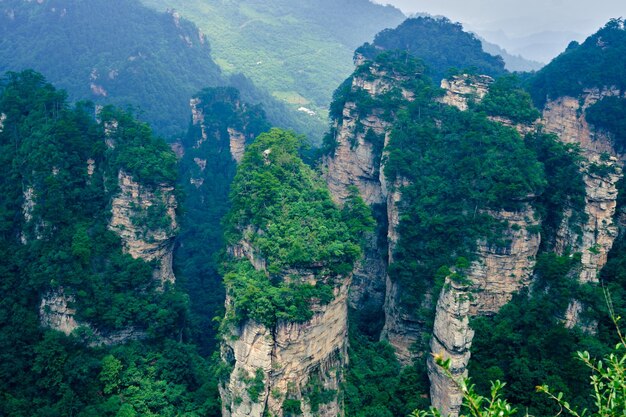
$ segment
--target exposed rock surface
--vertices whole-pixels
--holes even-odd
[[[460,284],[448,278],[445,283],[437,303],[431,348],[432,354],[428,358],[427,362],[429,378],[431,383],[430,392],[432,406],[436,408],[445,416],[458,416],[462,404],[463,396],[457,381],[467,377],[467,365],[471,356],[470,349],[474,335],[473,331],[469,325],[469,319],[471,295],[467,285]],[[454,378],[451,379],[440,366],[436,364],[435,357],[450,361],[450,372]]]
[[[333,156],[325,159],[325,177],[334,200],[340,204],[344,202],[349,195],[351,186],[356,186],[365,202],[369,205],[384,203],[385,198],[381,189],[380,176],[380,155],[376,155],[373,144],[365,140],[365,135],[369,127],[377,134],[385,134],[385,130],[389,127],[389,123],[380,119],[377,115],[371,115],[365,119],[358,118],[357,103],[346,103],[343,112],[343,119],[335,122],[337,145]]]
[[[342,381],[342,371],[347,359],[348,309],[348,291],[351,280],[348,276],[335,288],[333,301],[326,305],[312,304],[314,315],[312,319],[304,323],[281,322],[273,329],[252,321],[248,321],[239,326],[232,326],[222,342],[222,359],[234,367],[229,378],[219,387],[222,400],[222,416],[227,417],[262,417],[268,415],[283,417],[285,400],[299,401],[303,417],[334,417],[343,415],[342,404],[339,395],[324,405],[314,414],[311,410],[307,396],[313,384],[319,384],[323,389],[337,391]],[[250,245],[241,244],[231,250],[231,254],[249,259],[257,268],[264,265],[259,256],[254,256]],[[248,388],[257,374],[263,374],[263,389],[255,399]],[[290,275],[297,274],[299,280],[314,281],[314,276],[308,271],[289,271]],[[226,302],[227,309],[232,308],[228,296]]]
[[[230,151],[233,158],[239,164],[242,160],[245,152],[246,144],[246,136],[241,132],[233,128],[228,128],[229,139],[230,145]]]
[[[458,379],[468,375],[466,369],[470,356],[470,350],[474,334],[469,325],[469,317],[496,314],[521,289],[530,285],[540,241],[538,229],[539,222],[530,204],[526,203],[517,211],[499,211],[489,213],[493,218],[507,224],[502,236],[505,246],[489,245],[485,242],[479,242],[476,259],[467,271],[467,285],[463,285],[447,280],[437,302],[431,350],[432,355],[441,355],[445,358],[451,358],[451,371]],[[458,416],[462,401],[462,396],[456,383],[448,378],[430,357],[428,367],[431,384],[431,403],[445,415]]]
[[[620,95],[619,90],[612,88],[586,90],[579,98],[562,97],[547,103],[543,113],[543,119],[546,131],[556,134],[563,143],[579,144],[584,160],[581,167],[585,184],[586,194],[584,211],[587,217],[587,222],[583,224],[581,233],[573,232],[566,220],[557,233],[556,249],[559,254],[568,251],[582,253],[581,266],[578,276],[579,283],[597,282],[599,273],[606,263],[608,254],[611,249],[618,234],[618,229],[614,219],[617,205],[617,183],[623,176],[622,170],[624,157],[616,152],[609,136],[590,125],[585,118],[586,109],[604,97]],[[565,325],[570,328],[579,325],[589,330],[594,328],[592,323],[582,323],[580,315],[583,309],[579,301],[573,299],[565,315]],[[566,212],[565,220],[569,217]]]
[[[341,116],[332,122],[336,146],[333,154],[326,157],[323,162],[325,178],[334,201],[342,205],[350,193],[351,187],[355,187],[366,204],[380,210],[384,210],[384,205],[387,201],[387,186],[384,173],[384,160],[383,147],[389,142],[389,130],[392,124],[390,117],[383,117],[383,109],[374,107],[367,114],[363,114],[358,107],[358,103],[347,101],[344,106]],[[375,310],[381,310],[385,301],[386,285],[387,253],[380,248],[376,233],[367,237],[364,257],[354,270],[350,299],[350,303],[353,307],[366,305]],[[370,65],[367,70],[353,77],[351,88],[352,92],[362,90],[375,99],[395,88],[400,88],[405,99],[411,101],[413,94],[401,85],[410,78],[406,75],[391,73],[380,69],[377,65],[366,62],[362,56],[356,55],[355,66]],[[371,141],[366,139],[367,134],[375,134],[383,143],[378,149]]]
[[[74,297],[66,295],[62,289],[50,293],[43,297],[39,308],[40,319],[42,326],[57,330],[69,335],[80,326],[75,319],[76,310],[68,306],[74,302]]]
[[[490,213],[493,218],[508,225],[500,238],[505,242],[505,246],[489,245],[485,242],[479,242],[476,261],[472,264],[467,276],[472,284],[472,300],[470,310],[471,316],[496,314],[501,308],[511,300],[513,295],[521,289],[529,286],[541,240],[538,230],[540,222],[530,204],[525,203],[519,211],[507,211],[503,210]]]
[[[455,76],[450,79],[443,79],[441,82],[441,88],[446,90],[446,95],[440,100],[445,104],[456,107],[463,111],[468,109],[468,103],[472,101],[479,102],[483,99],[488,92],[490,84],[494,81],[491,77],[484,75],[472,75],[462,74],[464,75]]]
[[[128,174],[120,170],[118,176],[119,193],[112,199],[111,208],[112,215],[109,224],[109,228],[118,234],[122,239],[124,250],[136,259],[141,259],[147,262],[157,261],[158,265],[154,272],[154,276],[162,285],[168,282],[174,282],[175,278],[172,267],[174,236],[177,226],[175,209],[177,205],[173,187],[168,185],[160,185],[153,190],[137,182]],[[156,222],[160,226],[156,227],[149,223]]]
[[[128,328],[116,331],[104,332],[99,331],[88,323],[78,322],[75,317],[77,311],[69,306],[76,301],[73,296],[65,294],[64,290],[60,288],[45,295],[42,299],[39,310],[40,322],[42,326],[62,332],[67,335],[74,333],[77,329],[81,328],[85,330],[88,335],[87,343],[91,346],[108,346],[122,344],[132,340],[140,340],[147,336],[145,332],[134,328]]]

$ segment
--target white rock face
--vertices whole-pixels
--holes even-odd
[[[441,101],[445,104],[456,107],[460,110],[464,111],[468,109],[468,105],[469,101],[480,102],[488,92],[490,84],[494,81],[491,77],[484,75],[477,76],[464,74],[463,75],[455,76],[451,79],[445,79],[441,81],[441,88],[447,91]]]
[[[283,417],[283,402],[287,399],[301,400],[303,417],[335,417],[343,414],[341,402],[338,397],[327,404],[322,405],[317,413],[312,413],[306,399],[307,389],[316,380],[324,389],[338,390],[342,379],[342,370],[347,358],[347,298],[350,279],[345,279],[340,287],[336,288],[334,293],[335,297],[328,305],[313,305],[314,317],[306,323],[280,323],[275,329],[270,329],[260,324],[249,321],[239,327],[233,327],[224,339],[222,347],[222,357],[225,361],[233,364],[234,368],[228,381],[220,387],[223,409],[221,414],[225,417],[264,417],[266,413],[278,417]],[[251,380],[256,374],[259,369],[263,374],[264,389],[257,398],[251,398],[248,389]]]
[[[61,288],[57,291],[51,292],[42,298],[39,311],[40,315],[40,321],[42,326],[54,329],[62,332],[68,336],[80,326],[75,319],[76,309],[69,308],[69,304],[75,301],[74,296],[67,296]]]
[[[6,121],[7,115],[3,113],[0,113],[0,133],[2,133],[4,129],[4,122]]]
[[[262,417],[269,415],[280,417],[284,416],[283,403],[287,399],[300,401],[303,417],[334,417],[343,415],[343,403],[338,395],[329,403],[321,405],[317,412],[313,413],[307,400],[307,393],[312,383],[317,383],[324,389],[338,391],[343,380],[343,370],[347,360],[348,326],[348,293],[352,276],[336,278],[340,283],[334,290],[334,299],[324,306],[314,301],[310,305],[314,314],[311,320],[304,323],[280,322],[272,329],[250,320],[239,326],[231,325],[222,340],[221,352],[222,360],[234,367],[229,379],[219,386],[222,403],[222,416],[227,417]],[[249,260],[257,270],[265,271],[266,262],[247,241],[242,240],[239,244],[229,249],[230,254],[236,257]],[[306,269],[285,271],[283,279],[316,284],[315,272]],[[251,398],[248,389],[257,372],[262,372],[264,389],[257,398]],[[227,314],[232,313],[232,300],[227,293],[226,306]]]
[[[385,201],[379,178],[380,174],[380,156],[376,155],[373,145],[364,139],[368,128],[378,135],[386,133],[389,123],[384,121],[377,115],[371,115],[363,119],[358,116],[356,103],[346,103],[343,112],[343,119],[336,123],[336,138],[337,146],[333,157],[325,159],[325,178],[333,198],[337,203],[342,204],[350,194],[349,190],[351,186],[356,186],[362,198],[368,205],[379,204]]]
[[[22,214],[24,221],[24,227],[21,232],[20,237],[21,243],[25,245],[32,239],[39,240],[43,238],[43,235],[46,224],[41,218],[34,218],[34,211],[36,207],[36,199],[37,197],[35,189],[31,186],[26,186],[23,191]]]
[[[372,206],[387,202],[387,186],[383,166],[385,158],[383,149],[377,149],[365,138],[369,131],[382,138],[385,147],[389,140],[389,131],[391,123],[387,118],[383,118],[383,109],[374,108],[367,114],[360,113],[356,102],[347,102],[339,119],[334,121],[335,140],[337,145],[333,154],[323,159],[324,176],[334,201],[342,205],[350,194],[351,187],[356,187],[365,203]],[[354,307],[366,307],[378,310],[382,308],[385,299],[386,287],[387,254],[379,249],[376,232],[366,237],[366,245],[363,258],[354,270],[352,287],[350,291],[350,304]],[[401,88],[405,98],[410,101],[414,94],[406,90],[400,85],[410,77],[381,71],[376,65],[371,65],[368,72],[354,77],[351,87],[353,92],[361,90],[366,92],[375,99],[395,88]],[[356,56],[355,63],[358,67],[367,64],[362,56]]]
[[[468,286],[457,283],[447,278],[438,300],[431,344],[431,354],[427,361],[429,378],[431,383],[430,392],[432,406],[438,409],[445,416],[458,416],[463,400],[463,395],[456,381],[467,377],[467,365],[471,356],[470,349],[474,335],[469,325],[470,302],[471,296]],[[445,360],[450,359],[450,372],[454,378],[451,379],[435,361],[435,356]]]
[[[556,134],[563,143],[579,144],[584,160],[581,167],[586,191],[584,211],[588,219],[582,226],[582,233],[578,234],[571,230],[567,221],[572,212],[566,213],[561,229],[557,232],[556,253],[563,253],[567,250],[582,253],[582,267],[578,273],[579,283],[598,282],[598,274],[607,262],[607,257],[618,235],[618,229],[614,219],[617,205],[617,182],[624,176],[622,171],[624,156],[617,153],[612,144],[611,138],[588,123],[585,116],[586,109],[604,97],[620,95],[619,89],[611,88],[585,90],[579,98],[563,97],[547,103],[543,115],[545,130]],[[565,314],[565,326],[570,327],[580,326],[584,329],[593,331],[595,324],[581,322],[582,305],[577,300],[573,300]],[[607,167],[606,174],[600,175],[593,170],[593,164]]]
[[[232,128],[227,129],[229,135],[230,149],[231,154],[234,160],[239,164],[242,160],[245,152],[246,146],[246,139],[245,135],[241,132],[237,130]]]
[[[118,176],[119,193],[113,198],[111,205],[112,215],[108,227],[120,236],[126,252],[136,259],[141,259],[147,262],[158,261],[158,266],[154,272],[154,277],[163,285],[167,282],[173,283],[175,279],[172,267],[174,237],[177,226],[175,210],[177,206],[173,187],[168,185],[162,185],[153,190],[146,187],[133,180],[131,176],[120,169]],[[166,227],[154,228],[145,223],[148,210],[155,205],[160,205],[167,223]]]
[[[196,142],[195,148],[197,148],[204,142],[208,139],[208,137],[204,123],[205,118],[203,110],[198,106],[201,104],[201,100],[198,98],[192,98],[190,101],[190,106],[192,114],[192,124],[195,126],[200,126],[201,130],[201,138]]]

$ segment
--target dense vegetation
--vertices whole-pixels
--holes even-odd
[[[389,155],[385,170],[388,178],[408,181],[408,185],[404,186],[399,233],[401,237],[390,270],[391,279],[400,280],[404,289],[403,298],[407,308],[418,307],[420,296],[430,291],[438,268],[456,265],[455,258],[472,259],[478,240],[486,240],[496,245],[507,245],[498,239],[500,226],[489,214],[487,210],[516,209],[522,201],[541,192],[546,184],[543,168],[513,129],[491,122],[481,113],[463,112],[451,107],[414,101],[405,112],[400,112],[388,147]]]
[[[446,77],[452,67],[453,68],[493,76],[505,74],[504,63],[501,57],[493,56],[483,51],[481,41],[472,34],[464,31],[461,24],[452,22],[445,18],[418,17],[409,19],[394,29],[388,29],[378,33],[371,44],[367,43],[355,51],[362,54],[367,58],[372,59],[382,50],[405,50],[415,57],[422,59],[429,67],[428,75],[437,82]]]
[[[84,416],[178,415],[183,408],[191,415],[211,415],[216,409],[208,366],[191,345],[185,345],[185,324],[188,320],[188,298],[172,286],[157,292],[152,274],[153,266],[123,253],[120,238],[107,229],[110,197],[117,192],[117,171],[125,168],[147,185],[172,181],[174,156],[164,143],[153,138],[149,129],[126,114],[110,108],[101,113],[102,119],[115,118],[119,124],[113,139],[117,146],[111,150],[105,144],[104,122],[95,122],[93,105],[80,103],[73,107],[67,105],[65,92],[56,90],[35,72],[8,73],[0,85],[0,113],[5,115],[0,133],[1,162],[5,170],[0,182],[0,249],[2,259],[0,351],[2,356],[0,368],[0,414],[15,416],[79,415]],[[37,313],[41,300],[49,291],[75,296],[76,320],[90,325],[73,337],[40,328]],[[117,348],[86,348],[96,331],[104,336],[117,329],[130,329],[145,333],[145,341]],[[31,189],[34,203],[25,218],[22,208],[27,202],[24,192]],[[88,173],[87,159],[95,161],[93,175]],[[136,158],[146,158],[146,164],[138,167]]]
[[[564,52],[536,74],[529,82],[529,89],[536,105],[541,108],[549,100],[564,96],[577,97],[585,89],[594,88],[615,87],[622,91],[626,88],[626,69],[623,64],[623,57],[626,52],[626,30],[622,19],[613,19],[595,34],[586,39],[584,43],[572,42]]]
[[[352,52],[357,46],[370,39],[380,30],[400,24],[405,16],[397,9],[376,4],[366,0],[322,1],[303,0],[239,1],[235,2],[174,0],[141,0],[146,4],[161,10],[174,8],[187,18],[193,21],[208,35],[214,48],[216,60],[227,73],[242,72],[258,85],[268,89],[272,95],[296,108],[302,106],[314,109],[319,115],[311,118],[324,126],[326,110],[333,90],[352,70]]]
[[[494,83],[490,85],[488,93],[477,106],[478,111],[484,111],[489,115],[503,117],[510,120],[514,123],[530,124],[536,121],[540,116],[540,112],[534,107],[530,96],[526,91],[521,88],[519,80],[515,75],[508,75],[497,78]]]
[[[491,245],[506,247],[507,242],[501,233],[505,225],[491,218],[492,210],[517,210],[523,202],[531,202],[543,221],[544,247],[551,247],[565,208],[572,209],[571,223],[580,223],[584,218],[584,184],[578,167],[579,157],[576,147],[561,144],[555,136],[539,132],[523,138],[513,129],[490,121],[487,116],[501,116],[519,123],[532,123],[540,115],[514,76],[504,76],[497,79],[483,102],[473,105],[465,112],[437,103],[436,99],[441,93],[425,75],[424,65],[411,56],[394,51],[379,52],[370,63],[361,67],[353,76],[368,77],[371,66],[375,65],[390,74],[410,77],[401,86],[415,93],[414,101],[408,102],[393,92],[374,97],[353,87],[351,78],[337,90],[331,112],[336,119],[341,117],[341,110],[347,101],[356,103],[359,114],[367,115],[374,109],[382,109],[382,116],[393,123],[385,167],[388,184],[398,180],[403,183],[399,232],[400,237],[389,272],[390,278],[400,282],[403,307],[418,314],[428,328],[432,312],[423,302],[425,294],[436,294],[453,265],[460,280],[475,255],[477,241],[486,241]],[[424,361],[420,360],[400,372],[395,363],[386,356],[388,347],[376,341],[378,335],[374,333],[359,312],[353,312],[352,337],[355,341],[351,349],[346,389],[347,415],[359,417],[405,415],[415,408],[427,406],[423,396],[428,390]],[[483,386],[492,374],[481,369],[477,376]],[[556,319],[542,327],[557,332]],[[327,148],[333,150],[332,130],[325,143]],[[429,345],[427,339],[414,349],[422,351]],[[574,294],[559,287],[565,298]],[[564,381],[577,383],[578,379],[571,380],[564,377]]]
[[[615,147],[622,151],[626,148],[626,99],[617,97],[606,97],[589,107],[586,111],[586,118],[588,122],[601,129],[611,134],[613,138]]]
[[[31,68],[44,74],[50,81],[67,90],[72,100],[91,100],[98,104],[115,104],[124,108],[131,106],[141,119],[148,122],[162,136],[182,135],[186,131],[189,115],[189,98],[204,87],[232,84],[240,90],[247,101],[255,103],[262,102],[273,123],[305,132],[313,139],[322,136],[323,125],[311,121],[309,116],[288,108],[240,74],[223,75],[211,56],[212,52],[209,41],[195,25],[173,13],[158,13],[142,5],[139,0],[120,0],[113,8],[107,0],[83,1],[48,0],[44,2],[26,2],[19,0],[9,0],[2,3],[3,12],[0,16],[0,73],[7,70],[18,71]],[[34,36],[37,32],[46,36]]]
[[[231,209],[226,218],[226,240],[229,245],[238,245],[243,238],[256,251],[254,256],[263,260],[266,271],[256,271],[248,260],[227,260],[225,267],[225,282],[234,304],[234,320],[249,318],[270,326],[278,320],[305,321],[311,318],[309,300],[316,299],[324,304],[331,300],[334,278],[351,272],[354,264],[361,254],[360,241],[361,234],[373,226],[370,211],[355,193],[340,211],[331,200],[329,192],[317,174],[304,164],[297,154],[303,142],[292,133],[274,129],[261,135],[249,146],[231,188]],[[307,269],[315,274],[317,281],[315,286],[284,278],[299,269]]]
[[[561,320],[572,297],[585,300],[593,299],[593,289],[580,287],[570,272],[579,266],[580,256],[562,257],[547,253],[539,256],[536,270],[538,280],[530,295],[525,291],[517,296],[494,317],[475,319],[472,325],[476,332],[469,371],[481,392],[489,388],[489,381],[498,379],[508,384],[504,389],[505,396],[516,406],[527,407],[531,415],[551,415],[559,411],[548,398],[534,394],[534,387],[545,384],[565,393],[575,406],[588,408],[593,403],[588,383],[589,375],[575,356],[576,351],[589,350],[595,357],[605,353],[605,349],[594,336],[586,336],[579,330],[567,330]],[[606,312],[602,307],[603,299],[593,307]]]

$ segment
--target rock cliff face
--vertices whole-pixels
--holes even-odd
[[[567,250],[582,253],[581,266],[578,276],[579,283],[597,282],[599,273],[606,263],[608,254],[611,249],[618,234],[618,229],[614,219],[617,205],[617,183],[623,176],[623,155],[618,154],[612,144],[611,138],[588,123],[585,117],[586,109],[604,97],[620,95],[619,91],[612,88],[586,90],[579,98],[562,97],[547,103],[543,113],[543,120],[546,130],[557,135],[562,142],[579,145],[584,159],[581,165],[586,192],[584,212],[588,218],[580,233],[572,231],[565,220],[558,233],[555,248],[558,253],[563,253]],[[593,323],[582,323],[580,316],[582,305],[577,300],[573,300],[565,315],[566,326],[571,327],[579,325],[588,330],[593,330]]]
[[[326,181],[334,201],[342,205],[350,193],[351,187],[356,187],[365,203],[378,210],[383,210],[388,198],[388,192],[384,172],[384,148],[389,140],[389,131],[392,124],[393,115],[389,116],[385,110],[375,106],[365,114],[359,109],[359,104],[353,101],[346,101],[340,117],[332,122],[336,145],[334,153],[324,158],[323,162]],[[355,308],[365,305],[375,310],[382,309],[386,295],[386,287],[387,253],[380,248],[377,235],[373,233],[367,237],[364,257],[353,273],[353,283],[350,293],[350,305]],[[350,87],[351,92],[364,91],[375,100],[398,87],[405,99],[411,101],[414,93],[403,87],[403,83],[409,79],[407,75],[393,73],[383,70],[378,66],[367,61],[362,56],[357,55],[354,62],[358,69],[368,69],[354,76]],[[376,145],[369,139],[374,134],[381,145]],[[386,229],[380,232],[386,235]]]
[[[347,361],[348,307],[348,291],[351,281],[350,277],[341,279],[342,284],[334,289],[334,299],[327,305],[313,304],[314,317],[305,323],[280,322],[274,329],[249,321],[229,329],[222,345],[222,359],[233,367],[229,378],[220,387],[222,402],[222,416],[227,417],[262,417],[268,415],[278,417],[297,414],[306,417],[334,417],[343,415],[342,404],[337,394],[328,403],[316,405],[317,411],[313,410],[308,396],[314,388],[338,392],[342,379],[342,370]],[[249,245],[241,245],[239,249],[231,251],[235,256],[247,258],[258,268],[264,265],[257,256],[253,256]],[[311,270],[290,271],[290,275],[296,275],[304,281],[316,282]],[[261,389],[251,390],[252,385],[261,382]],[[233,308],[228,297],[226,303],[228,309]]]
[[[248,106],[241,102],[236,91],[223,90],[225,91],[216,91],[210,99],[199,96],[195,97],[190,100],[190,107],[192,115],[192,125],[200,129],[200,134],[193,146],[194,149],[199,149],[210,139],[220,143],[222,134],[226,135],[227,143],[232,159],[238,163],[242,160],[245,150],[246,144],[250,142],[254,137],[254,133],[250,132],[249,125],[252,117],[249,112]],[[229,106],[231,112],[237,116],[235,117],[216,114],[211,106],[215,105],[214,101],[221,102],[223,106]]]
[[[501,236],[505,246],[488,245],[484,242],[479,242],[476,259],[467,271],[467,284],[463,285],[447,280],[437,302],[431,349],[432,355],[441,355],[446,359],[451,358],[451,371],[455,378],[467,377],[467,366],[474,334],[469,325],[469,318],[481,315],[495,315],[521,289],[530,285],[540,241],[538,230],[539,222],[530,204],[526,203],[517,211],[501,211],[489,213],[493,218],[507,225]],[[462,402],[462,396],[456,383],[448,378],[434,362],[431,355],[428,361],[428,370],[431,383],[431,397],[432,405],[439,409],[444,415],[458,416]]]
[[[427,363],[430,385],[431,404],[441,412],[443,416],[458,416],[462,404],[463,396],[458,384],[454,381],[467,377],[467,365],[471,356],[470,349],[474,335],[469,325],[470,302],[471,296],[468,286],[460,284],[448,278],[445,283],[437,303],[431,348],[432,355],[428,356]],[[450,372],[454,379],[450,378],[436,362],[435,358],[450,359]]]
[[[530,203],[521,203],[517,211],[494,211],[487,213],[503,225],[500,243],[496,245],[485,242],[478,242],[476,257],[466,272],[467,283],[462,285],[451,280],[447,280],[437,302],[431,349],[431,355],[428,360],[428,371],[431,384],[431,401],[433,406],[437,408],[445,415],[458,416],[462,403],[462,395],[456,382],[450,379],[434,361],[433,357],[451,358],[451,372],[456,380],[467,377],[467,366],[474,334],[469,325],[469,319],[476,316],[496,314],[521,289],[530,285],[537,255],[541,240],[539,232],[540,219],[536,215]],[[457,77],[451,81],[443,81],[441,86],[448,91],[443,101],[462,110],[467,109],[467,98],[479,100],[488,92],[489,80],[482,77]],[[511,127],[515,127],[505,121],[492,120]]]
[[[141,259],[147,262],[156,261],[158,265],[155,269],[154,276],[163,286],[166,282],[173,283],[175,279],[172,267],[172,258],[175,232],[177,228],[176,215],[175,211],[177,206],[173,187],[168,185],[160,185],[153,190],[137,182],[128,174],[120,170],[118,176],[119,191],[110,204],[112,215],[108,227],[120,236],[126,252],[136,259]]]
[[[491,77],[484,75],[468,75],[464,74],[448,79],[441,80],[441,88],[447,92],[441,100],[445,104],[456,107],[460,110],[464,111],[468,109],[468,102],[473,101],[480,102],[489,91],[489,85],[495,81]]]
[[[507,225],[500,238],[506,243],[502,246],[489,245],[484,242],[479,242],[476,261],[472,263],[468,276],[472,284],[472,300],[470,308],[470,316],[489,315],[495,314],[512,299],[513,294],[530,285],[536,258],[541,240],[539,230],[540,220],[529,203],[525,203],[518,211],[507,211],[503,210],[490,213],[493,218]]]

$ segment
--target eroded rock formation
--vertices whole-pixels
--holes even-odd
[[[296,414],[306,417],[334,417],[343,415],[343,407],[338,393],[347,359],[348,309],[348,291],[351,281],[350,277],[340,278],[341,284],[334,289],[334,299],[324,306],[314,302],[312,306],[313,318],[305,323],[280,322],[273,328],[249,320],[240,325],[231,325],[223,339],[222,348],[222,359],[233,368],[229,378],[219,387],[222,400],[222,416],[227,417],[262,417],[268,415],[279,417]],[[238,249],[230,250],[233,255],[248,259],[258,268],[263,268],[265,264],[258,256],[254,256],[250,245],[238,245]],[[324,404],[318,404],[314,413],[309,396],[315,388],[336,393],[332,400]],[[307,270],[289,271],[290,275],[306,282],[315,282],[314,274]],[[227,296],[227,310],[233,308],[231,301]],[[300,411],[294,413],[293,407]]]
[[[177,225],[175,209],[177,205],[173,187],[168,185],[159,185],[154,190],[137,182],[128,174],[121,169],[118,174],[118,181],[119,191],[111,201],[111,218],[108,227],[121,237],[124,249],[128,253],[135,259],[141,259],[147,262],[157,261],[158,265],[154,272],[154,277],[163,285],[168,282],[173,283],[175,279],[172,267],[172,262],[174,238]]]
[[[460,379],[467,377],[467,365],[471,356],[470,349],[474,335],[473,331],[469,325],[469,319],[471,295],[468,285],[459,283],[447,278],[438,300],[431,344],[431,354],[427,360],[428,372],[431,385],[430,388],[431,404],[441,412],[443,416],[455,416],[459,414],[463,399],[463,395],[457,382]],[[436,363],[436,359],[450,360],[449,375]]]
[[[557,253],[578,252],[582,254],[581,265],[578,275],[579,283],[598,282],[598,274],[607,262],[607,257],[618,235],[618,230],[615,220],[617,201],[617,183],[622,178],[623,158],[614,148],[611,138],[605,133],[597,130],[586,121],[585,110],[604,97],[620,95],[619,90],[612,88],[604,89],[588,89],[579,97],[561,97],[546,104],[543,114],[543,121],[546,131],[556,134],[563,143],[579,145],[584,159],[581,165],[586,194],[584,212],[588,220],[581,226],[581,232],[577,233],[571,229],[567,221],[569,213],[565,213],[563,224],[557,234],[555,249]],[[565,325],[570,328],[579,325],[588,330],[593,331],[594,323],[581,323],[582,304],[574,299],[565,313]]]

